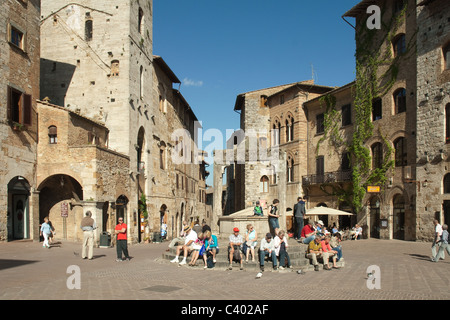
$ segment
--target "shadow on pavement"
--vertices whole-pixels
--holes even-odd
[[[24,260],[16,260],[4,259],[0,259],[0,270],[2,270],[10,268],[19,267],[25,265],[39,262],[40,261]]]

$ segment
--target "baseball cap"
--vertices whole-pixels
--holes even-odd
[[[239,232],[239,228],[236,227],[232,230],[235,232]]]

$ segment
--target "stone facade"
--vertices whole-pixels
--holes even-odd
[[[30,218],[33,205],[33,192],[36,186],[35,166],[36,162],[37,126],[36,104],[35,99],[39,98],[39,68],[40,48],[39,33],[40,1],[34,0],[7,0],[1,2],[0,7],[0,149],[0,241],[18,239],[29,238],[32,230],[38,227]]]
[[[450,2],[442,0],[430,2],[424,1],[418,1],[417,12],[417,131],[417,180],[421,187],[417,194],[417,203],[416,207],[417,217],[416,233],[418,238],[433,240],[433,219],[437,219],[442,223],[450,224],[450,191],[448,182],[449,172],[449,157],[450,153],[449,142],[450,133],[449,129],[450,121],[450,70],[448,63],[450,56],[449,52],[450,36]]]
[[[103,124],[61,107],[44,102],[38,102],[39,123],[38,164],[36,174],[37,178],[39,207],[39,216],[35,215],[34,219],[42,222],[44,217],[48,216],[56,230],[56,239],[65,239],[73,241],[81,241],[83,237],[80,227],[80,223],[86,211],[90,209],[97,224],[96,234],[98,240],[102,232],[113,233],[116,222],[116,215],[121,215],[121,211],[117,207],[116,199],[129,193],[129,157],[111,150],[107,146],[109,131]],[[137,223],[137,216],[127,223]],[[38,234],[34,234],[33,239],[39,238]]]

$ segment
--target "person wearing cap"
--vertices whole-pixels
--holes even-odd
[[[260,268],[262,273],[264,270],[264,260],[266,256],[267,256],[272,259],[273,267],[274,270],[277,270],[277,259],[273,241],[272,240],[272,235],[269,233],[267,233],[264,239],[262,239],[260,247],[259,255],[260,261]]]
[[[256,201],[256,206],[255,206],[253,211],[254,213],[254,215],[259,216],[263,216],[263,209],[260,205],[260,201]]]
[[[183,265],[187,264],[186,263],[186,259],[188,255],[193,249],[193,245],[194,243],[197,239],[197,234],[189,225],[187,226],[186,226],[184,230],[185,234],[185,240],[184,245],[178,245],[176,251],[176,255],[174,259],[169,262],[174,263],[178,263],[179,261],[179,256],[182,250],[183,252],[183,260],[178,264]]]
[[[240,269],[243,270],[243,254],[241,250],[242,244],[243,244],[243,240],[242,235],[239,234],[240,230],[236,226],[233,230],[233,234],[229,236],[229,246],[228,248],[230,265],[229,266],[229,270],[232,270],[232,265],[233,257],[236,251],[240,252],[239,253],[239,257]]]

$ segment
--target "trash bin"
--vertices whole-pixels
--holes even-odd
[[[108,232],[102,232],[100,235],[100,243],[99,247],[102,248],[107,248],[111,247],[111,234]]]
[[[153,233],[152,242],[157,243],[163,242],[162,241],[161,233],[159,232],[155,232]]]

